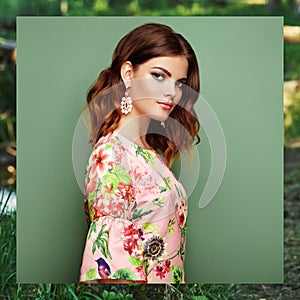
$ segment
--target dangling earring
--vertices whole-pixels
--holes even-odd
[[[165,127],[165,122],[163,121],[161,121],[161,125],[164,129]]]
[[[125,95],[122,97],[120,105],[121,109],[121,111],[122,113],[127,115],[128,113],[132,111],[132,107],[133,107],[132,103],[132,99],[128,94],[128,88],[129,87],[125,86],[126,90],[125,91]]]

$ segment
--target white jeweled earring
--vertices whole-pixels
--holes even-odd
[[[126,85],[125,88],[126,86],[125,95],[122,97],[120,105],[121,109],[121,111],[122,113],[127,115],[128,113],[132,111],[132,107],[133,107],[132,103],[132,99],[128,94],[128,88]]]

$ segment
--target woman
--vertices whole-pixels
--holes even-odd
[[[89,227],[81,268],[80,283],[185,283],[184,265],[187,209],[187,198],[183,187],[169,169],[175,159],[178,159],[181,151],[190,150],[194,140],[199,143],[198,133],[200,126],[193,107],[199,93],[199,72],[195,54],[188,42],[166,25],[150,23],[140,26],[123,37],[115,49],[110,67],[101,72],[96,82],[89,90],[87,98],[91,124],[91,141],[94,146],[86,171],[85,188],[85,209]]]

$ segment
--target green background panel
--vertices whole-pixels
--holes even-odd
[[[197,147],[200,159],[200,169],[197,187],[189,198],[189,212],[187,242],[186,271],[188,283],[220,283],[231,282],[254,283],[279,283],[283,281],[283,64],[283,19],[278,17],[67,17],[18,17],[17,22],[17,46],[18,50],[17,85],[17,108],[18,166],[17,183],[17,280],[22,283],[37,282],[77,282],[87,228],[83,208],[83,196],[75,178],[72,161],[72,145],[75,128],[85,104],[86,91],[101,71],[110,64],[113,50],[120,39],[134,28],[148,22],[165,23],[188,39],[195,51],[199,62],[201,77],[201,93],[218,117],[226,139],[227,153],[226,169],[222,183],[211,203],[202,209],[197,206],[209,174],[211,159],[210,148],[204,127],[200,132],[202,141]],[[74,145],[78,151],[82,147],[81,163],[84,167],[89,147],[85,140]]]

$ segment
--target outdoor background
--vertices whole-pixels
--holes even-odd
[[[18,53],[17,74],[17,114],[18,154],[17,193],[18,197],[17,224],[17,282],[59,282],[70,283],[77,282],[87,229],[83,209],[82,196],[74,176],[73,168],[81,171],[81,178],[76,178],[81,187],[84,181],[84,170],[91,150],[87,135],[80,135],[74,146],[75,126],[86,103],[85,96],[87,88],[110,62],[112,53],[118,40],[134,28],[148,22],[165,23],[187,38],[194,47],[200,66],[202,99],[198,99],[195,109],[202,125],[199,134],[202,141],[195,149],[200,156],[200,168],[191,169],[188,162],[182,168],[180,181],[188,194],[189,210],[185,267],[187,283],[221,283],[228,282],[281,283],[283,268],[282,196],[283,192],[282,176],[283,110],[282,100],[283,88],[282,78],[283,60],[282,41],[283,17],[262,18],[258,17],[227,18],[221,17],[83,17],[17,17],[17,48]],[[212,202],[203,209],[199,209],[198,204],[213,163],[218,165],[216,172],[221,173],[217,155],[213,156],[210,151],[226,152],[226,167],[222,183]],[[217,138],[216,121],[203,104],[207,101],[217,116],[222,128],[226,145],[225,150]],[[195,190],[190,185],[191,179],[196,180]],[[212,40],[211,36],[218,34],[220,38]]]
[[[300,162],[299,144],[300,116],[299,108],[300,94],[299,90],[300,48],[299,19],[300,10],[297,1],[238,1],[100,1],[30,1],[2,1],[0,5],[0,15],[1,21],[0,34],[1,56],[0,77],[0,85],[1,113],[0,117],[1,143],[1,185],[7,189],[2,189],[1,196],[1,230],[0,243],[1,249],[0,271],[0,298],[26,298],[33,297],[42,299],[63,298],[81,299],[97,295],[104,299],[123,299],[126,294],[127,299],[180,299],[180,295],[184,295],[182,299],[254,299],[264,298],[269,299],[299,299],[299,233],[300,229],[299,220],[299,188],[300,172],[298,167]],[[14,198],[16,166],[15,161],[15,63],[16,59],[15,46],[15,15],[158,15],[257,15],[261,16],[270,15],[281,15],[285,17],[285,65],[284,69],[285,95],[285,194],[285,285],[205,285],[159,286],[152,288],[145,286],[89,286],[44,284],[36,285],[15,285],[15,214],[13,202]]]

